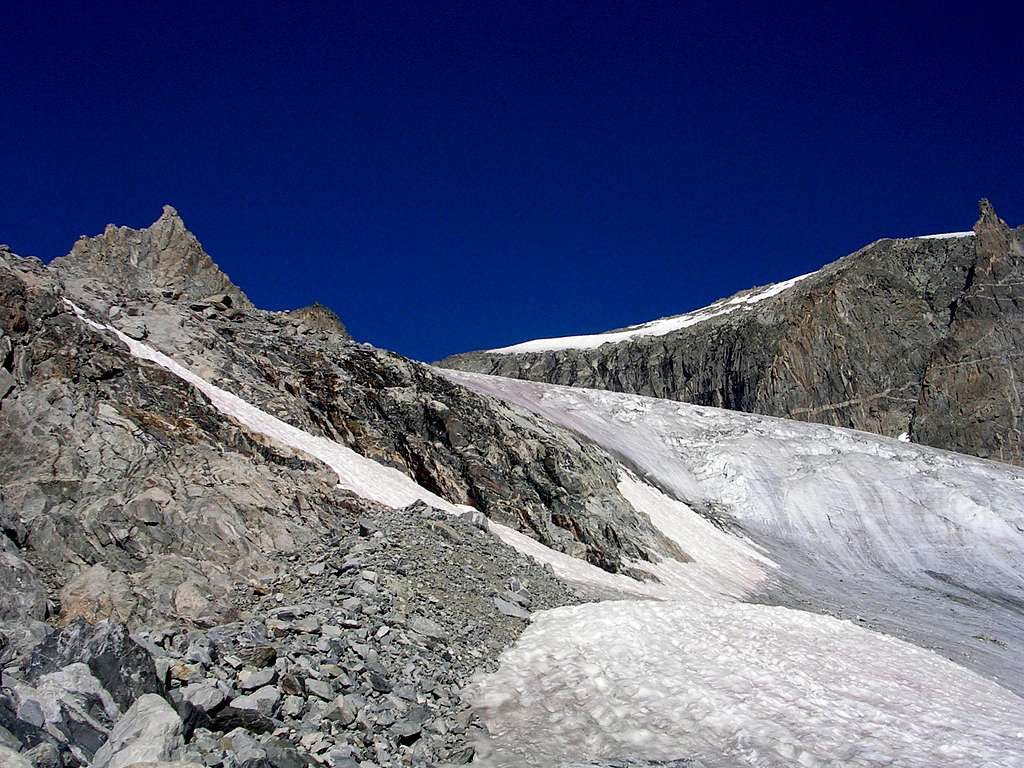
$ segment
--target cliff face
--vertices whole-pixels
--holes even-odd
[[[974,232],[940,237],[880,240],[775,293],[770,289],[743,294],[696,313],[672,332],[607,334],[616,341],[599,345],[600,335],[585,342],[531,343],[504,351],[476,352],[445,359],[442,367],[576,386],[607,389],[860,429],[894,437],[905,433],[916,442],[1016,464],[1024,463],[1019,427],[1021,408],[1017,382],[1024,374],[1024,270],[1022,229],[1010,230],[985,200]]]

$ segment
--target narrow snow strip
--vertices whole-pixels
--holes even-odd
[[[658,489],[640,481],[630,473],[622,472],[618,486],[620,492],[638,512],[647,515],[653,525],[678,546],[690,559],[689,563],[667,558],[655,564],[634,560],[628,563],[631,567],[645,571],[657,578],[661,586],[657,596],[665,598],[745,599],[768,581],[776,564],[743,538],[723,531],[695,512],[687,505],[668,496]]]
[[[618,331],[595,334],[533,340],[505,347],[488,350],[488,352],[513,354],[571,349],[594,349],[604,344],[621,342],[643,336],[662,336],[735,311],[739,309],[748,310],[763,300],[776,296],[816,273],[809,273],[729,299],[723,299],[703,308],[681,315],[663,318]]]
[[[967,231],[963,232],[958,232],[924,235],[917,236],[913,238],[907,238],[910,239],[949,239],[969,237],[972,237],[976,234],[972,231]]]
[[[492,737],[489,767],[564,766],[621,760],[693,760],[706,768],[758,767],[933,768],[1009,768],[1024,765],[1024,702],[1001,687],[924,649],[832,618],[779,607],[701,602],[671,603],[624,601],[575,606],[544,612],[501,659],[500,668],[470,691]]]
[[[533,539],[513,529],[492,521],[489,525],[490,530],[506,544],[540,563],[550,565],[556,576],[563,580],[584,588],[594,590],[605,596],[627,597],[646,599],[661,597],[667,594],[664,588],[657,584],[644,583],[623,575],[609,573],[587,562],[553,550]]]
[[[423,488],[397,469],[386,467],[332,440],[316,436],[290,425],[196,375],[166,355],[126,335],[115,328],[89,320],[81,309],[69,301],[65,300],[80,318],[95,330],[113,332],[126,345],[133,356],[156,363],[196,388],[209,398],[214,407],[252,431],[320,460],[336,473],[341,486],[365,498],[393,507],[402,507],[421,500],[446,511],[459,512],[471,509],[453,504]]]

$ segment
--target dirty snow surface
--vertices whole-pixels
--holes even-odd
[[[685,756],[709,768],[741,766],[892,766],[930,768],[1021,765],[1024,734],[1024,702],[1003,688],[925,650],[832,618],[784,608],[749,604],[625,601],[561,608],[545,613],[503,657],[499,671],[485,682],[479,701],[497,746],[493,766],[568,765],[579,759],[618,759],[677,760]]]
[[[487,351],[493,353],[525,353],[572,349],[593,349],[609,343],[617,343],[643,336],[662,336],[735,311],[748,311],[763,300],[777,296],[813,274],[809,273],[744,293],[731,298],[720,300],[708,306],[685,314],[663,318],[617,331],[594,334],[533,340]]]
[[[858,432],[628,395],[447,371],[452,380],[545,416],[592,438],[679,501],[678,514],[695,509],[762,554],[763,581],[746,580],[746,595],[735,589],[698,593],[683,582],[664,582],[674,593],[659,602],[633,599],[561,609],[542,615],[505,657],[497,675],[480,683],[477,693],[494,736],[494,765],[613,765],[615,759],[694,760],[706,766],[1024,766],[1024,563],[1024,473],[1020,469]],[[643,499],[631,500],[641,511],[649,511]]]

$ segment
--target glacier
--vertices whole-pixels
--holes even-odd
[[[531,749],[551,764],[566,764],[570,756],[697,758],[705,765],[1018,766],[1024,763],[1024,470],[861,432],[636,396],[444,370],[449,379],[565,425],[607,449],[676,504],[679,515],[699,513],[762,554],[766,577],[744,594],[700,595],[681,588],[670,602],[622,601],[545,614],[506,657],[501,670],[478,690],[496,741],[497,765],[517,765]],[[551,702],[543,705],[533,692],[541,690]],[[696,695],[691,707],[677,698]]]

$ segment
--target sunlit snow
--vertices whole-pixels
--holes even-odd
[[[930,652],[843,621],[785,608],[733,603],[627,601],[584,605],[545,612],[502,658],[499,672],[480,682],[474,692],[493,739],[492,767],[582,765],[586,761],[634,758],[665,761],[693,758],[706,768],[761,766],[947,768],[1018,767],[1024,764],[1024,702],[1008,691]]]
[[[973,237],[975,233],[972,231],[966,231],[962,232],[945,233],[926,235],[921,235],[909,239],[949,239],[969,237]]]
[[[855,431],[637,396],[443,370],[444,375],[475,390],[498,397],[574,429],[624,459],[689,504],[712,503],[778,566],[761,598],[859,620],[870,626],[937,651],[1024,693],[1024,469]]]

